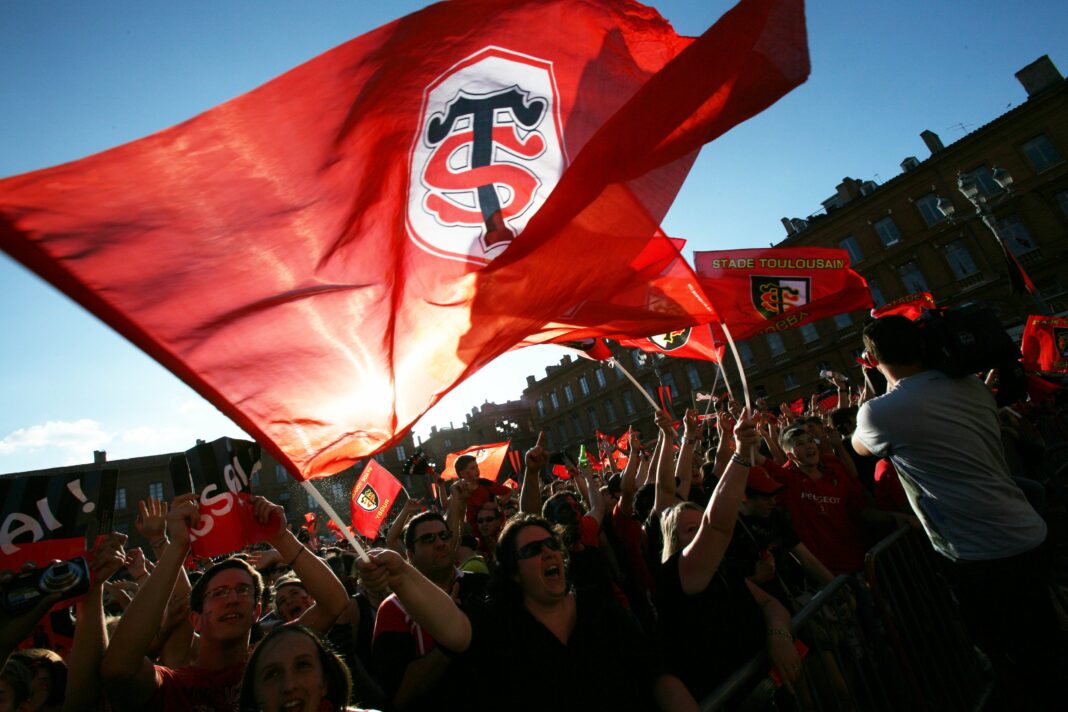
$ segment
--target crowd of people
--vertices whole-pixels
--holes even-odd
[[[1034,492],[1034,472],[1006,464],[1032,459],[1018,433],[1039,420],[1064,428],[1063,406],[1015,405],[1008,420],[979,378],[948,379],[918,362],[908,326],[890,317],[864,332],[871,364],[888,380],[888,395],[852,392],[843,376],[832,376],[840,395],[833,413],[769,411],[762,402],[752,411],[735,401],[718,401],[708,415],[657,413],[655,436],[630,431],[618,472],[612,456],[552,477],[542,439],[526,453],[519,491],[482,477],[474,457],[460,456],[447,495],[437,502],[407,501],[365,557],[343,544],[323,545],[286,523],[284,509],[258,496],[248,501],[255,519],[273,532],[264,543],[215,561],[190,566],[190,534],[199,520],[197,495],[141,502],[136,527],[152,550],[128,549],[121,533],[102,537],[88,556],[92,585],[70,610],[55,608],[55,594],[19,615],[0,611],[0,711],[127,709],[182,710],[469,710],[691,710],[731,672],[763,650],[786,699],[804,685],[805,650],[819,641],[795,641],[790,618],[822,587],[844,573],[864,606],[864,552],[896,527],[922,527],[945,560],[974,638],[1011,686],[1063,659],[1043,582],[1047,525],[1019,485]],[[41,623],[58,617],[75,621],[70,649],[50,650]],[[990,606],[1013,610],[992,624]]]

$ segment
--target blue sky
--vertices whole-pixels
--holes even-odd
[[[812,71],[809,81],[773,107],[705,148],[665,222],[665,229],[698,250],[763,246],[785,236],[779,217],[803,217],[817,210],[844,176],[885,182],[898,173],[901,159],[928,155],[918,133],[931,128],[948,144],[1026,99],[1013,73],[1045,53],[1068,71],[1068,2],[925,2],[863,3],[827,0],[809,3],[808,18]],[[0,176],[8,176],[79,158],[170,126],[250,89],[333,46],[419,7],[425,3],[322,0],[313,3],[237,0],[215,3],[37,1],[5,3],[0,28]],[[106,449],[112,459],[188,448],[195,439],[241,433],[197,394],[65,297],[0,252],[0,473],[90,461],[93,449]],[[528,374],[539,374],[564,353],[553,346],[504,356],[451,393],[414,428],[421,435],[433,424],[459,423],[473,405],[519,397]],[[732,4],[718,0],[653,3],[681,34],[699,34]]]

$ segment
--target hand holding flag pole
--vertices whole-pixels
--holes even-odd
[[[343,522],[335,510],[325,498],[320,493],[310,480],[302,480],[300,484],[316,501],[323,509],[330,519],[338,523]],[[366,563],[370,563],[368,553],[355,537],[350,527],[340,527],[342,533],[347,541],[354,549],[361,560]]]

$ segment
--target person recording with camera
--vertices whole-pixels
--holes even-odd
[[[896,468],[911,505],[936,551],[941,554],[966,622],[977,644],[989,655],[1012,700],[1033,694],[1043,700],[1056,677],[1050,674],[1057,663],[1056,623],[1045,580],[1049,565],[1044,545],[1048,528],[1010,476],[1002,447],[995,400],[986,386],[975,376],[952,377],[924,363],[924,339],[918,324],[900,315],[880,318],[865,327],[863,337],[867,359],[887,380],[887,392],[861,405],[851,443],[858,454],[888,457]]]

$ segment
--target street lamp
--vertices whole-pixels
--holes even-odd
[[[951,201],[941,195],[937,197],[936,207],[952,224],[978,218],[983,222],[994,236],[1007,260],[1015,262],[1014,255],[1002,237],[992,210],[1000,205],[1013,194],[1014,179],[1008,171],[995,165],[990,177],[1002,191],[995,197],[989,197],[983,194],[973,173],[958,172],[957,181],[959,191],[971,203],[975,210],[971,215],[957,216],[957,210]],[[1051,313],[1048,307],[1039,295],[1029,291],[1040,314],[1047,315]]]

